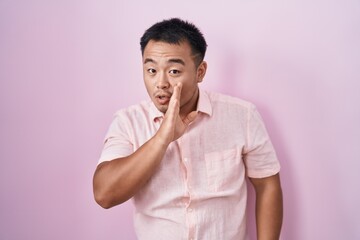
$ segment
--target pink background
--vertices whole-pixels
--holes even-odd
[[[121,239],[130,240],[135,239],[132,223],[132,202],[105,211],[94,203],[92,193],[92,177],[102,146],[102,140],[114,113],[117,109],[133,104],[147,97],[142,81],[141,56],[139,48],[139,39],[145,29],[155,22],[170,17],[180,17],[193,21],[204,32],[209,46],[206,58],[209,68],[202,87],[244,98],[256,103],[265,120],[282,164],[282,179],[285,202],[285,211],[282,239],[287,240],[351,240],[360,239],[360,186],[360,156],[359,152],[360,124],[360,1],[341,0],[252,1],[146,1],[96,1],[0,0],[0,7],[0,190],[0,239],[54,239]],[[254,217],[249,217],[250,228],[254,237]],[[251,203],[249,210],[254,211]]]

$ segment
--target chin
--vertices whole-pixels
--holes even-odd
[[[168,106],[157,106],[157,109],[161,112],[165,114],[168,108]]]

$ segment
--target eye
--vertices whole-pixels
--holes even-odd
[[[151,74],[155,74],[156,72],[156,70],[152,68],[150,68],[146,71]]]
[[[180,71],[175,69],[173,69],[168,72],[171,74],[176,75],[180,73]]]

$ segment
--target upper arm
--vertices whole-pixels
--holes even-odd
[[[274,191],[275,190],[281,190],[281,185],[279,173],[276,174],[268,177],[260,178],[249,178],[251,182],[255,189],[256,193],[258,193],[262,192],[266,190]]]
[[[120,157],[124,157],[129,155],[133,153],[133,145],[129,136],[128,131],[129,127],[127,127],[126,121],[124,116],[118,112],[111,123],[104,139],[104,143],[100,158],[97,164],[101,164],[103,162],[112,160]]]
[[[243,159],[246,166],[247,173],[248,177],[253,178],[265,179],[267,177],[274,175],[280,171],[280,165],[271,141],[266,129],[265,125],[259,113],[254,106],[248,109],[248,115],[246,131],[246,142],[243,149]]]

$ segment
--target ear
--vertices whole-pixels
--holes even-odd
[[[206,73],[207,67],[207,62],[203,61],[202,61],[199,66],[198,66],[196,75],[197,77],[197,81],[198,83],[202,82],[204,77]]]

